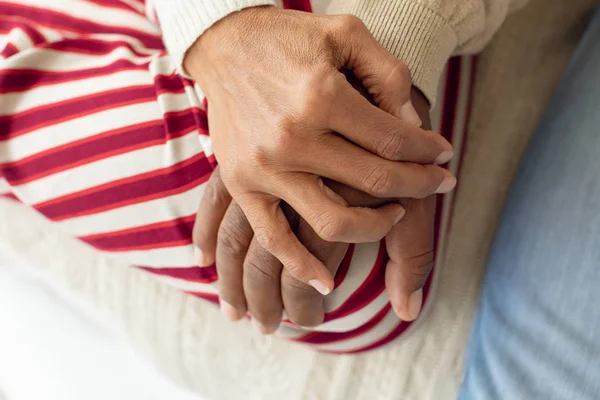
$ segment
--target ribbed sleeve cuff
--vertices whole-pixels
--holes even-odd
[[[275,0],[155,0],[156,9],[163,34],[163,40],[170,55],[183,71],[182,65],[183,59],[187,51],[201,34],[219,20],[232,13],[249,7],[271,5],[275,5]]]
[[[371,1],[357,0],[345,2],[344,12],[350,13],[360,18],[367,26],[376,39],[393,54],[406,64],[410,69],[414,85],[419,88],[433,105],[436,100],[438,86],[441,74],[447,61],[456,48],[458,41],[454,31],[447,21],[430,9],[420,4],[405,0],[375,0]]]

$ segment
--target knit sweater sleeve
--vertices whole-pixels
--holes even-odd
[[[201,34],[216,22],[232,13],[249,7],[271,5],[275,5],[275,0],[154,0],[154,5],[163,33],[163,40],[170,55],[181,66],[186,52]]]
[[[445,64],[451,55],[476,53],[484,47],[501,25],[508,14],[525,4],[529,0],[332,0],[328,10],[328,14],[352,14],[360,18],[367,26],[378,41],[410,68],[414,84],[421,89],[431,102],[435,102],[439,80]]]

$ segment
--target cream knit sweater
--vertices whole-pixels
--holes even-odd
[[[525,147],[585,25],[586,18],[598,0],[531,0],[530,4],[509,18],[479,57],[468,140],[445,257],[436,273],[432,301],[415,326],[398,340],[378,350],[353,356],[334,356],[316,353],[298,345],[260,336],[245,322],[235,325],[225,321],[215,307],[158,282],[152,276],[116,262],[67,237],[29,209],[0,200],[0,252],[16,254],[43,273],[68,300],[125,334],[136,348],[175,380],[209,399],[238,400],[352,400],[356,399],[453,400],[462,375],[462,360],[488,250],[508,186]],[[488,41],[509,11],[522,3],[500,0],[333,0],[328,9],[349,11],[361,16],[382,43],[411,66],[416,81],[432,99],[441,63],[454,51],[475,51]],[[254,0],[157,0],[162,5],[160,14],[170,52],[180,58],[195,36],[224,14],[258,2]]]

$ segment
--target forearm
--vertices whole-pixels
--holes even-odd
[[[352,14],[358,16],[367,26],[378,41],[403,62],[409,66],[415,85],[423,91],[430,101],[434,103],[440,75],[447,60],[452,54],[466,54],[478,52],[488,43],[510,12],[525,4],[529,0],[333,0],[328,9],[328,14]]]

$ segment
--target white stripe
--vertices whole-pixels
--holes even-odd
[[[347,332],[356,329],[365,324],[370,320],[382,309],[389,303],[389,296],[385,290],[364,307],[344,317],[327,322],[318,326],[315,330],[329,332]],[[352,293],[348,293],[350,296]]]
[[[0,177],[0,194],[10,193],[11,191],[11,187],[8,183],[4,178]]]
[[[339,308],[364,282],[373,269],[379,251],[380,243],[372,243],[356,244],[347,275],[341,285],[333,291],[330,295],[326,297],[324,306],[327,313]]]
[[[151,85],[153,81],[148,72],[143,70],[128,70],[122,72],[80,80],[51,85],[42,86],[30,89],[26,92],[20,93],[8,93],[0,94],[0,116],[12,115],[18,113],[37,107],[95,94],[101,92],[129,87],[145,85]]]
[[[131,49],[125,46],[120,45],[108,53],[102,54],[88,54],[45,48],[36,48],[35,51],[20,54],[19,57],[11,57],[8,63],[3,67],[6,69],[33,69],[43,71],[66,72],[78,70],[103,67],[110,64],[115,61],[127,59],[133,63],[140,65],[150,61],[155,55],[150,55],[141,57],[133,53]]]
[[[118,180],[163,168],[169,167],[202,152],[195,131],[182,137],[168,141],[168,145],[159,145],[141,149],[104,159],[61,172],[15,187],[15,191],[30,204],[35,204]]]
[[[34,47],[34,44],[29,37],[25,32],[25,31],[18,27],[14,27],[9,33],[6,37],[6,41],[11,43],[21,52],[27,49]],[[18,57],[16,55],[10,58],[11,62]]]
[[[194,266],[196,264],[193,253],[193,245],[187,245],[165,248],[120,252],[104,252],[113,258],[117,258],[121,261],[131,265],[148,267],[153,268],[163,268],[172,267],[177,268]]]
[[[144,202],[85,216],[77,217],[58,222],[60,227],[74,236],[86,236],[120,231],[156,223],[173,220],[180,217],[192,215],[196,213],[206,185],[202,184],[182,193],[167,197]]]
[[[132,125],[162,119],[160,111],[154,101],[144,102],[98,112],[85,116],[42,128],[0,143],[0,163],[13,162],[56,147],[113,130],[130,127]]]
[[[384,318],[375,327],[364,333],[355,337],[345,340],[328,344],[315,345],[316,348],[329,351],[352,351],[361,349],[374,343],[382,339],[392,332],[397,326],[399,322],[398,318],[393,311],[390,309]]]
[[[192,292],[196,292],[209,294],[218,295],[218,286],[215,284],[206,284],[197,282],[193,282],[175,278],[155,275],[158,279],[170,285],[175,288],[183,291]]]

